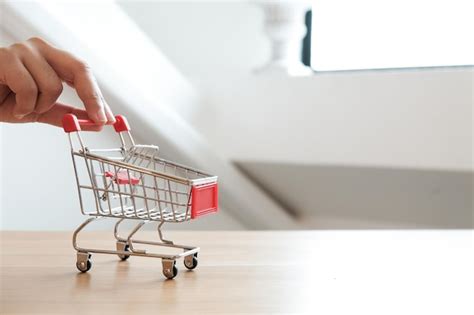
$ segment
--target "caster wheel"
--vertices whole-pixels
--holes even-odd
[[[164,276],[168,279],[172,279],[177,276],[178,272],[178,270],[176,266],[176,262],[174,262],[172,268],[163,268],[163,272]]]
[[[192,270],[196,268],[198,264],[197,253],[191,256],[186,256],[184,259],[184,264],[187,269]]]
[[[91,261],[89,260],[85,261],[81,261],[76,263],[76,266],[79,271],[83,273],[84,273],[90,270],[92,265]]]
[[[131,255],[122,254],[118,254],[118,257],[123,261],[127,260],[130,256]],[[128,252],[129,252],[129,245],[125,245],[124,249],[122,250]]]

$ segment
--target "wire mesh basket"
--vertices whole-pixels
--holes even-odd
[[[90,217],[74,232],[73,243],[77,253],[77,268],[84,273],[91,268],[90,253],[117,254],[121,259],[135,255],[162,258],[165,277],[174,278],[177,272],[175,262],[177,258],[184,257],[186,267],[193,270],[193,264],[197,264],[198,247],[178,245],[162,237],[161,227],[165,223],[181,223],[218,210],[218,190],[217,177],[189,167],[160,158],[158,146],[135,144],[127,120],[122,116],[117,116],[114,128],[120,137],[121,147],[106,149],[92,149],[86,146],[81,135],[81,126],[92,125],[92,121],[79,119],[70,113],[63,118],[63,128],[68,135],[78,190],[81,213]],[[113,232],[117,242],[117,251],[99,249],[77,247],[77,236],[84,227],[99,218],[109,218],[118,219]],[[159,242],[137,240],[132,237],[143,225],[151,222],[158,222]],[[144,244],[180,248],[185,251],[176,255],[168,255],[149,253],[142,249],[133,248],[133,244]],[[118,234],[119,225],[125,220],[138,220],[138,223],[125,239]],[[75,133],[77,139],[72,139]]]

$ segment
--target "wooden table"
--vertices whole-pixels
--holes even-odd
[[[472,301],[473,269],[473,231],[310,231],[304,232],[170,232],[165,235],[177,241],[202,246],[196,271],[186,271],[181,260],[178,265],[180,273],[174,280],[165,280],[161,273],[161,261],[153,258],[132,257],[127,261],[122,262],[112,255],[94,255],[92,269],[86,274],[78,273],[75,266],[75,253],[71,245],[71,232],[1,232],[1,314],[365,314],[474,314]],[[84,235],[83,242],[112,247],[114,243],[104,232],[92,232]],[[149,231],[145,237],[155,237]]]

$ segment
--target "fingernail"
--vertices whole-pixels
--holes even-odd
[[[26,116],[21,114],[20,114],[16,114],[13,116],[17,119],[22,119]]]
[[[107,120],[106,116],[103,110],[102,109],[100,110],[96,113],[96,120],[101,122],[105,123]]]
[[[116,121],[115,117],[113,115],[109,114],[107,115],[108,117],[108,121],[111,123],[115,123]]]

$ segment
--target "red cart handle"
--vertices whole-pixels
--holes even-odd
[[[66,133],[77,132],[82,130],[80,126],[92,126],[97,124],[91,120],[87,119],[79,119],[73,114],[65,114],[62,121],[63,128]],[[119,133],[125,131],[130,131],[130,127],[128,122],[126,118],[120,115],[115,116],[116,121],[113,125],[116,132]]]

